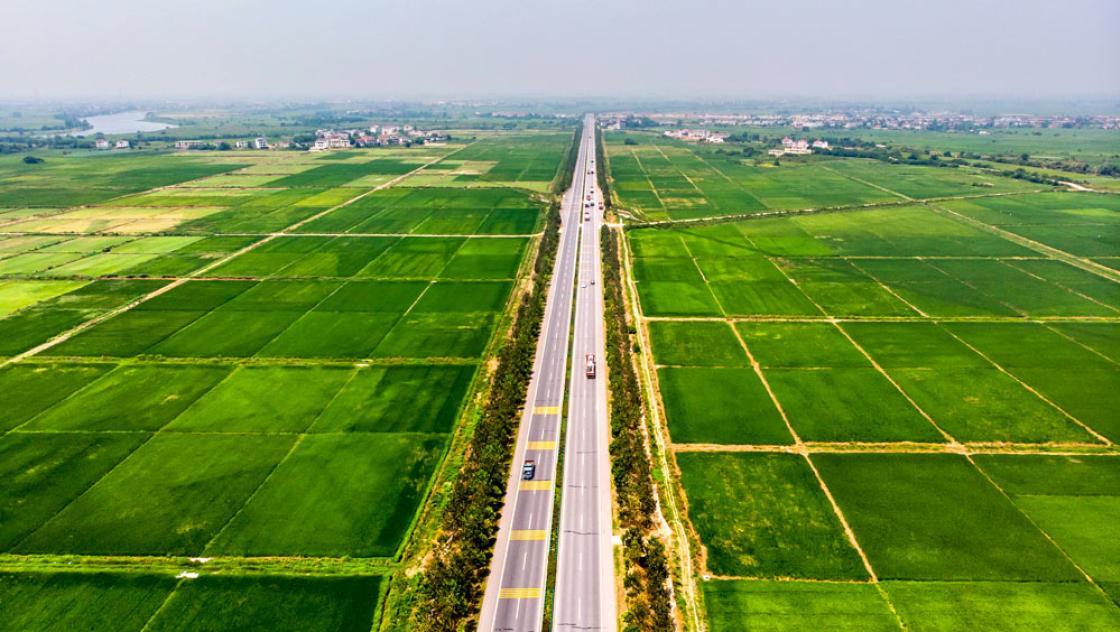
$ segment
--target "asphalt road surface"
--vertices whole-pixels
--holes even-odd
[[[555,630],[615,630],[616,615],[614,594],[605,380],[602,373],[603,337],[601,279],[597,233],[601,222],[594,176],[594,119],[587,117],[571,187],[563,198],[560,242],[524,414],[522,419],[494,556],[484,598],[479,629],[485,631],[540,632],[542,627],[557,476],[558,453],[569,353],[573,353],[569,413],[565,447],[556,593],[552,610]],[[591,379],[585,376],[585,356],[595,354],[598,377]],[[521,468],[528,459],[536,464],[532,480],[522,480]],[[585,208],[588,194],[593,196],[594,208]],[[576,308],[574,331],[572,325],[573,303]]]
[[[600,245],[601,213],[598,209],[600,197],[595,176],[587,172],[598,167],[592,163],[584,172],[586,179],[583,200],[591,202],[591,209],[585,209],[577,273],[576,310],[572,340],[572,367],[565,443],[555,593],[552,618],[554,631],[616,630],[615,586],[613,576],[609,434],[605,364],[605,342]],[[589,131],[590,154],[594,155],[594,120],[588,117],[584,128]],[[589,356],[594,358],[596,369],[594,379],[587,376],[586,361]]]

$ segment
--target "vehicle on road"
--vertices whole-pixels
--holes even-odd
[[[521,476],[522,480],[531,480],[535,478],[536,465],[535,461],[530,459],[525,461],[522,467]]]
[[[586,361],[585,372],[586,377],[593,380],[596,376],[596,362],[594,354],[587,354],[585,360]]]

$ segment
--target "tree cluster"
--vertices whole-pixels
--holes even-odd
[[[611,195],[609,182],[607,177],[606,154],[601,128],[596,127],[595,131],[596,153],[599,158],[599,163],[596,167],[596,176],[598,185],[602,193],[605,208],[609,209],[612,205]]]
[[[551,188],[552,193],[559,194],[566,190],[571,186],[579,150],[583,127],[582,119],[577,125],[574,133],[573,140],[569,147],[568,151],[558,173],[553,180]]]
[[[640,386],[631,358],[631,329],[628,325],[623,299],[621,262],[618,236],[604,226],[602,236],[607,362],[610,376],[611,468],[617,498],[625,561],[624,585],[627,603],[624,632],[668,631],[676,628],[672,607],[669,565],[664,545],[656,535],[657,526],[653,519],[657,509],[650,460],[645,447],[644,429],[644,409]]]

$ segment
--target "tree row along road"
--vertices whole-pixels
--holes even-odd
[[[605,376],[598,372],[595,378],[586,377],[586,356],[593,353],[598,369],[604,350],[603,309],[598,241],[602,217],[597,205],[601,198],[590,171],[594,169],[594,118],[586,117],[571,187],[564,197],[560,243],[524,414],[521,423],[494,555],[483,603],[479,629],[485,631],[538,632],[542,629],[556,492],[562,488],[553,619],[554,630],[615,630],[617,621],[613,567]],[[569,389],[567,428],[565,435],[563,481],[558,480],[559,451],[566,385]],[[533,461],[533,478],[524,479],[521,470],[528,461]],[[570,349],[572,354],[570,383],[566,380]],[[584,208],[589,196],[594,205]]]

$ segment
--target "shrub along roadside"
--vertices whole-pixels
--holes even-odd
[[[657,509],[649,456],[645,448],[643,405],[639,381],[630,357],[631,330],[627,323],[622,288],[620,249],[617,234],[604,226],[602,236],[607,361],[610,379],[611,462],[624,550],[626,605],[624,632],[672,630],[676,628],[669,585],[669,567],[665,546],[657,536],[653,517]]]
[[[454,483],[431,554],[423,569],[419,592],[411,613],[410,630],[449,631],[473,628],[489,568],[506,488],[520,414],[531,375],[537,340],[544,314],[548,286],[558,245],[560,216],[557,205],[553,204],[548,212],[545,230],[533,267],[533,282],[530,290],[522,297],[507,343],[500,352],[489,395],[464,455],[463,464]]]
[[[565,159],[551,185],[551,193],[560,195],[570,187],[572,183],[576,163],[578,156],[583,129],[583,124],[582,119],[577,124],[574,132],[573,139],[570,145]]]
[[[612,198],[610,188],[609,180],[607,176],[607,156],[604,143],[602,129],[596,126],[595,133],[596,149],[596,153],[599,159],[599,163],[596,167],[596,176],[599,188],[602,192],[602,196],[606,210],[612,208]]]

